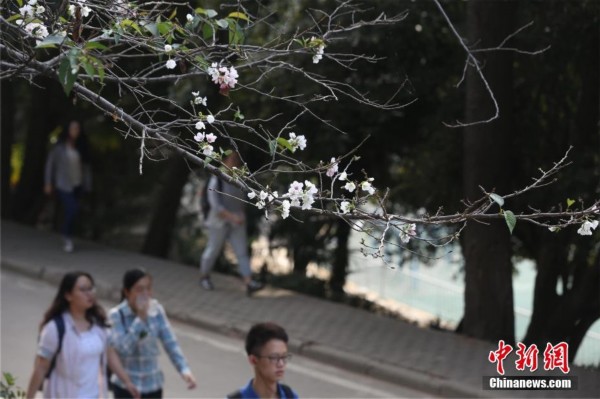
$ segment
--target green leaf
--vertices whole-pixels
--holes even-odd
[[[17,0],[17,2],[19,6],[19,7],[23,7],[23,0]]]
[[[517,222],[516,218],[513,212],[512,212],[508,210],[504,212],[504,217],[510,232],[512,234]]]
[[[247,15],[241,12],[232,12],[227,16],[231,18],[236,18],[244,20],[248,22],[250,22],[250,20]]]
[[[82,65],[84,69],[89,76],[93,78],[96,74],[95,68],[94,67],[91,63],[87,62],[82,62]]]
[[[197,14],[201,14],[205,15],[209,18],[213,18],[218,14],[215,10],[211,9],[196,8],[195,11]]]
[[[280,138],[277,138],[277,143],[284,148],[289,150],[291,152],[293,149],[291,145],[288,140],[282,137],[278,137]]]
[[[97,68],[98,76],[100,80],[101,84],[102,83],[105,76],[105,72],[104,67],[103,65],[98,65]]]
[[[216,24],[220,27],[224,29],[228,28],[229,24],[228,24],[227,20],[223,19],[220,19],[216,21]]]
[[[275,140],[271,140],[270,142],[269,140],[269,144],[270,154],[271,156],[275,155],[277,148],[277,141]]]
[[[157,24],[152,22],[147,22],[149,23],[140,23],[141,26],[154,36],[159,36],[158,27],[157,29]]]
[[[160,35],[164,35],[163,36],[167,34],[171,31],[172,27],[173,24],[169,21],[165,21],[157,24],[158,31]]]
[[[105,45],[99,42],[95,42],[91,41],[93,42],[87,42],[85,46],[83,47],[86,49],[91,49],[106,50],[108,47]]]
[[[142,35],[142,32],[139,25],[133,21],[128,19],[124,19],[120,23],[122,27],[126,28],[128,27],[133,29],[141,35]]]
[[[243,31],[240,27],[234,20],[230,19],[229,30],[229,44],[231,45],[235,45],[243,43],[244,39],[245,39]]]
[[[568,198],[566,202],[567,204],[567,209],[571,207],[576,201],[572,199],[570,199]]]
[[[504,205],[504,199],[500,195],[493,193],[492,193],[488,196],[501,207]]]
[[[171,20],[177,15],[177,10],[178,9],[174,8],[171,14],[168,19]]]
[[[7,22],[11,22],[16,20],[24,18],[20,15],[22,14],[15,14],[13,15],[7,19]]]
[[[59,69],[59,80],[66,94],[69,95],[72,89],[78,75],[72,73],[71,60],[66,56],[61,62]]]
[[[57,44],[58,45],[62,44],[65,40],[65,36],[57,35],[49,35],[35,47],[38,48],[55,48]]]
[[[202,30],[203,32],[203,38],[206,40],[212,39],[214,30],[212,24],[210,23],[205,23]]]
[[[4,377],[6,381],[9,386],[13,386],[15,383],[15,379],[11,373],[5,372],[4,375]]]

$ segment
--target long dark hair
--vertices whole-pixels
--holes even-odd
[[[125,272],[123,279],[123,283],[121,293],[121,302],[126,298],[125,291],[129,291],[139,280],[147,276],[151,278],[153,277],[144,269],[142,268],[137,268],[135,269],[131,269]]]
[[[69,139],[69,132],[70,124],[74,122],[78,123],[80,129],[80,133],[74,143],[74,147],[80,155],[82,163],[90,163],[91,161],[88,138],[87,137],[84,130],[83,124],[80,120],[76,119],[71,119],[64,124],[61,132],[58,138],[58,143],[62,144],[66,143]]]
[[[52,303],[44,315],[43,320],[40,326],[40,329],[56,316],[61,314],[65,311],[69,309],[69,303],[65,297],[67,293],[71,293],[75,286],[77,279],[82,276],[87,277],[92,283],[94,286],[94,281],[91,275],[88,273],[80,271],[73,271],[65,274],[60,284],[59,289]],[[94,323],[102,327],[107,327],[106,314],[105,310],[96,302],[92,307],[86,310],[85,316],[87,321],[94,324]]]

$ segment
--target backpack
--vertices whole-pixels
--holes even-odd
[[[208,199],[208,188],[210,180],[206,182],[206,183],[202,189],[201,194],[200,203],[203,216],[204,220],[207,220],[210,210],[210,203]],[[215,176],[217,180],[217,191],[222,191],[223,185],[222,180]]]
[[[292,399],[294,398],[294,394],[292,390],[289,386],[284,384],[280,384],[281,387],[286,399]],[[243,399],[242,393],[241,389],[227,395],[227,399]]]
[[[64,320],[62,315],[56,315],[52,320],[55,324],[57,328],[58,332],[58,337],[59,341],[57,350],[52,359],[47,373],[45,377],[45,380],[49,378],[56,364],[56,360],[62,348],[62,343],[65,332],[65,327]],[[43,382],[37,390],[43,391]]]
[[[56,364],[56,360],[62,348],[62,343],[65,332],[65,327],[64,320],[62,315],[56,315],[52,320],[56,325],[58,332],[58,337],[59,341],[57,350],[52,359],[47,373],[45,377],[45,381],[49,378]],[[111,392],[114,388],[110,382],[111,370],[106,364],[107,372],[108,388]],[[38,390],[43,392],[43,381]]]

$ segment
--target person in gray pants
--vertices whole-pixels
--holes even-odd
[[[207,199],[210,208],[206,217],[205,222],[208,232],[208,240],[200,261],[200,286],[206,290],[213,290],[214,286],[210,278],[210,274],[227,240],[231,244],[238,262],[239,272],[244,282],[248,296],[262,288],[262,284],[251,278],[250,260],[248,252],[248,241],[245,215],[243,197],[243,193],[239,188],[224,181],[213,175],[209,180],[207,190]],[[241,166],[240,154],[234,151],[223,160],[225,167],[229,169]]]

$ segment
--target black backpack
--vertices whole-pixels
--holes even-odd
[[[56,360],[62,348],[62,343],[65,332],[65,327],[64,320],[62,315],[56,315],[52,320],[55,324],[57,328],[58,332],[58,337],[59,341],[57,350],[52,359],[47,373],[45,379],[49,378],[56,364]],[[39,388],[41,392],[43,389],[43,382]]]
[[[293,399],[294,395],[292,390],[289,386],[284,384],[280,384],[286,398],[287,399]],[[234,392],[227,395],[227,399],[241,399],[243,398],[241,390],[238,390]]]
[[[208,198],[208,188],[210,180],[206,182],[206,183],[202,189],[200,203],[201,201],[201,208],[204,220],[206,220],[208,217],[210,210],[210,204]],[[222,191],[223,185],[223,184],[222,180],[217,177],[215,177],[217,180],[217,191]]]

